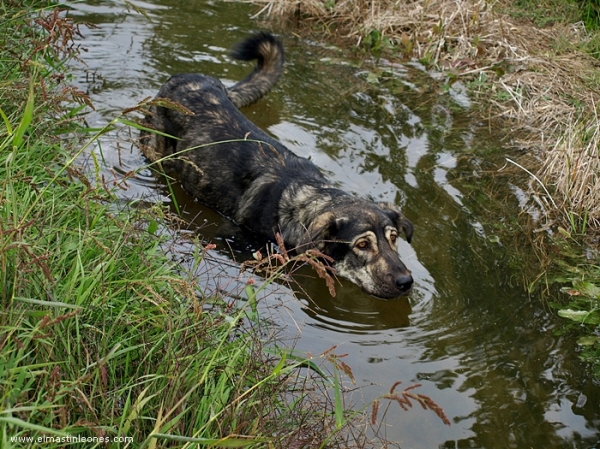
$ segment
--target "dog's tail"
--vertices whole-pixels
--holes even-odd
[[[232,102],[239,108],[247,106],[257,101],[262,97],[273,87],[283,71],[284,59],[284,52],[283,45],[279,39],[268,33],[264,32],[260,32],[238,44],[231,53],[233,57],[240,60],[249,61],[254,59],[258,60],[257,64],[252,73],[232,87],[228,89],[228,95]]]

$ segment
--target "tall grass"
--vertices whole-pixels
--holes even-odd
[[[63,447],[67,445],[118,443],[118,447],[272,447],[317,447],[329,440],[336,427],[325,396],[307,393],[323,384],[312,380],[316,369],[300,370],[307,362],[273,346],[266,352],[252,301],[233,306],[218,298],[207,298],[193,280],[182,276],[160,247],[165,240],[148,231],[166,218],[160,208],[118,210],[111,191],[104,185],[92,185],[73,163],[87,144],[78,144],[77,122],[72,121],[88,98],[64,84],[63,61],[70,56],[68,38],[77,28],[59,13],[34,11],[34,4],[46,7],[46,2],[7,2],[2,5],[0,64],[2,91],[0,141],[0,447]],[[69,139],[56,135],[70,129]],[[254,287],[246,289],[252,300]],[[64,109],[65,101],[76,105]]]
[[[595,0],[579,0],[579,6],[581,13],[582,18],[588,29],[593,30],[598,30],[600,27],[600,4]]]

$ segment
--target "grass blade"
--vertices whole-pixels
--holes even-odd
[[[68,434],[54,429],[34,424],[14,417],[10,417],[0,416],[0,423],[4,423],[26,429],[41,432],[47,433],[60,436],[68,436]]]
[[[46,307],[66,308],[77,309],[82,309],[82,307],[74,304],[70,304],[62,302],[56,301],[48,301],[31,298],[19,297],[15,297],[14,300],[20,302],[34,305],[38,305]]]
[[[29,93],[26,105],[24,111],[23,116],[13,136],[12,145],[16,147],[20,147],[23,141],[23,137],[25,132],[28,128],[31,123],[33,118],[34,102],[34,78],[32,78],[30,82]]]
[[[338,430],[343,426],[345,421],[344,416],[344,409],[343,405],[342,396],[341,385],[339,377],[339,370],[334,366],[334,376],[333,380],[334,384],[334,407],[336,426]]]
[[[227,437],[222,439],[198,438],[174,435],[157,433],[152,435],[152,438],[162,439],[170,441],[176,441],[188,443],[195,443],[209,445],[216,447],[236,448],[249,446],[259,443],[267,443],[269,440],[263,438],[247,437],[238,436],[234,437]]]
[[[2,117],[4,123],[7,129],[7,132],[9,136],[13,134],[12,126],[11,125],[10,121],[1,107],[0,109],[0,117]]]

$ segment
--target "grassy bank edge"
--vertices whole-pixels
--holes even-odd
[[[443,82],[449,85],[458,81],[464,83],[478,103],[482,114],[510,130],[506,144],[524,150],[522,163],[532,176],[535,196],[543,200],[548,225],[554,232],[537,245],[544,270],[528,288],[539,292],[549,286],[558,286],[564,295],[549,304],[570,323],[565,331],[577,333],[581,358],[588,362],[594,377],[600,381],[600,269],[598,243],[600,232],[600,136],[597,104],[600,100],[600,79],[598,75],[600,48],[599,12],[592,1],[573,2],[568,0],[517,1],[463,0],[456,2],[441,0],[419,0],[408,2],[358,0],[351,2],[312,0],[300,3],[293,0],[247,0],[259,7],[256,16],[264,18],[270,26],[291,28],[305,34],[359,48],[368,57],[399,59],[415,58],[444,74]],[[531,239],[539,242],[541,233]]]

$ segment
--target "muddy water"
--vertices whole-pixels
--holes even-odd
[[[296,275],[304,292],[295,300],[283,284],[268,291],[264,311],[298,350],[316,355],[336,344],[353,370],[358,386],[351,397],[357,408],[386,392],[395,381],[423,384],[418,391],[433,398],[444,410],[453,424],[446,426],[431,412],[417,407],[405,412],[392,403],[385,417],[385,436],[403,448],[600,448],[600,389],[590,381],[585,368],[573,354],[575,343],[569,336],[556,336],[560,325],[537,297],[529,297],[522,285],[520,272],[529,268],[511,265],[504,242],[494,231],[496,223],[513,223],[519,198],[509,199],[505,210],[487,210],[486,200],[473,185],[494,183],[494,172],[480,169],[499,140],[487,134],[483,121],[469,114],[469,103],[458,85],[450,91],[438,89],[432,75],[416,64],[390,66],[389,82],[370,84],[367,71],[358,67],[343,51],[286,35],[287,71],[275,90],[266,98],[243,112],[300,155],[308,156],[345,190],[398,204],[415,224],[414,244],[400,243],[400,253],[417,281],[412,296],[395,301],[376,300],[343,281],[334,299],[309,269]],[[250,67],[228,58],[228,49],[258,26],[249,16],[256,11],[246,4],[205,1],[148,0],[135,2],[148,16],[127,9],[122,1],[89,1],[74,4],[71,15],[100,27],[85,29],[86,66],[78,69],[75,82],[90,94],[98,110],[89,117],[90,126],[102,126],[122,110],[154,94],[171,73],[201,71],[231,83],[242,78]],[[254,244],[238,229],[176,188],[175,197],[181,215],[218,247],[197,269],[197,276],[207,292],[219,290],[235,295],[243,284],[236,261],[247,257]],[[107,181],[143,166],[144,161],[125,132],[112,134],[95,150]],[[163,182],[143,169],[120,192],[122,202],[161,200],[174,205]],[[182,261],[188,260],[193,249],[183,244],[171,248]],[[518,181],[507,190],[519,194]]]

